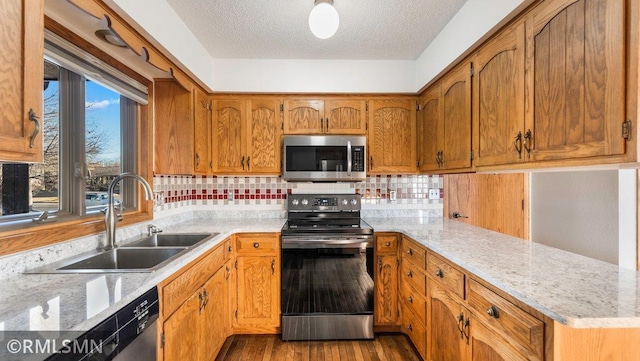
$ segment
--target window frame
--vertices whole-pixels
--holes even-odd
[[[68,217],[54,222],[37,223],[29,221],[25,222],[17,222],[0,227],[0,256],[27,250],[69,240],[75,238],[92,235],[104,232],[104,215],[92,214],[83,217],[75,216]],[[62,37],[74,45],[148,88],[147,104],[138,104],[136,121],[138,132],[134,139],[137,144],[134,170],[153,185],[153,162],[144,160],[151,160],[153,156],[153,114],[150,110],[153,105],[153,92],[152,81],[146,78],[79,36],[73,33],[45,15],[45,28],[55,34]],[[139,207],[135,210],[125,211],[124,221],[119,222],[119,227],[135,224],[153,219],[153,202],[145,200],[135,186],[137,194],[135,198]]]

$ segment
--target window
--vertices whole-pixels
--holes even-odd
[[[146,103],[146,88],[94,59],[89,63],[84,59],[90,57],[54,35],[48,34],[45,44],[43,91],[44,106],[43,122],[44,162],[40,164],[23,164],[1,163],[0,176],[0,223],[14,222],[38,218],[45,210],[49,217],[79,217],[99,213],[108,204],[107,189],[114,177],[124,171],[137,171],[137,103],[133,98]],[[136,183],[124,181],[116,190],[115,204],[136,208],[137,188]]]

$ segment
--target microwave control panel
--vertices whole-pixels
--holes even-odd
[[[352,147],[352,171],[357,172],[364,172],[365,170],[365,150],[364,152],[365,147],[363,146],[356,146]]]

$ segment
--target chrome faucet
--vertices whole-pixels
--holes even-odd
[[[116,218],[114,206],[114,194],[115,188],[120,181],[125,178],[134,178],[140,182],[145,190],[146,194],[146,200],[150,200],[153,199],[153,190],[147,181],[142,177],[134,173],[126,172],[115,177],[110,184],[108,188],[108,203],[105,215],[106,241],[105,249],[114,249],[117,247],[115,238],[116,230]]]

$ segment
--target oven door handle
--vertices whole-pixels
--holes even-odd
[[[351,176],[352,170],[352,150],[351,141],[347,141],[347,175],[350,176]]]
[[[363,237],[337,238],[328,239],[315,237],[298,237],[290,238],[282,237],[281,244],[282,249],[295,249],[332,248],[373,248],[373,241],[372,237],[365,236]]]

